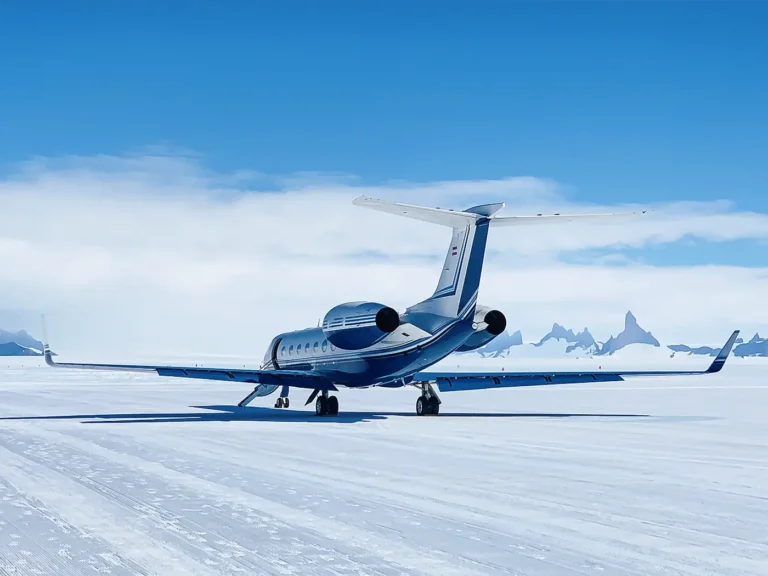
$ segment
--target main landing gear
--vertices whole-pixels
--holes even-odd
[[[316,399],[316,416],[334,416],[338,414],[339,408],[338,400],[336,396],[329,396],[327,391],[323,391]]]
[[[277,400],[274,407],[277,408],[289,408],[290,403],[288,397],[290,389],[288,385],[283,385],[280,395]]]
[[[422,394],[417,400],[416,407],[417,416],[430,415],[438,415],[441,402],[433,388],[429,382],[425,382],[421,384]]]
[[[289,399],[288,397],[284,397],[280,396],[277,400],[274,407],[277,408],[289,408],[290,404]]]

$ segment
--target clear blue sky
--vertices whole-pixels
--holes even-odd
[[[156,143],[199,151],[214,170],[248,169],[281,174],[303,171],[340,171],[360,175],[365,181],[488,178],[522,175],[549,177],[576,187],[587,200],[733,199],[739,208],[768,211],[768,2],[542,2],[480,1],[292,2],[38,1],[7,0],[0,5],[0,166],[39,155],[123,153]]]

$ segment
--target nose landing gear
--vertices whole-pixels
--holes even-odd
[[[416,412],[418,416],[429,415],[438,415],[441,402],[433,388],[429,382],[425,382],[421,384],[422,394],[417,400],[416,405]]]

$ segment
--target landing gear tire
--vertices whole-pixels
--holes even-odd
[[[274,407],[277,408],[288,408],[289,406],[289,399],[286,397],[278,397]]]
[[[421,416],[426,415],[438,415],[440,403],[436,396],[428,397],[422,395],[417,399],[416,408],[417,415]]]
[[[338,398],[334,396],[318,396],[316,403],[316,416],[334,416],[338,414],[339,408]]]

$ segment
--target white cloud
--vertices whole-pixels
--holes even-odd
[[[638,207],[577,204],[564,198],[556,182],[527,177],[501,180],[365,186],[346,175],[319,178],[313,175],[273,178],[250,172],[219,174],[203,169],[195,155],[155,155],[124,157],[36,159],[0,183],[0,309],[46,311],[58,347],[82,355],[90,350],[105,355],[118,349],[121,356],[157,350],[250,353],[260,356],[273,333],[314,324],[332,305],[344,300],[373,299],[401,308],[429,294],[434,287],[448,238],[446,229],[356,208],[350,202],[358,194],[457,208],[479,203],[506,200],[506,213],[623,211]],[[587,325],[599,339],[619,331],[624,311],[631,307],[642,323],[661,339],[716,343],[735,325],[746,329],[767,325],[768,269],[723,267],[656,268],[629,264],[614,268],[599,262],[568,266],[559,260],[563,253],[595,248],[640,247],[694,237],[713,241],[768,238],[768,215],[733,211],[727,203],[671,203],[653,207],[655,215],[619,224],[577,225],[494,230],[488,244],[494,255],[487,262],[480,300],[504,309],[512,325],[531,338],[540,336],[555,321],[576,327]],[[387,259],[363,258],[372,252],[389,255]]]

